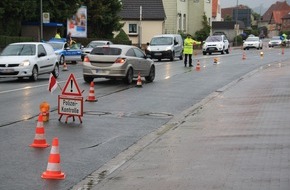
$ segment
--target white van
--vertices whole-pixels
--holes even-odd
[[[158,59],[158,61],[161,61],[161,59],[170,59],[171,62],[175,59],[173,58],[179,58],[181,61],[183,58],[183,40],[180,34],[164,34],[162,35],[157,35],[152,38],[150,42],[151,43],[147,43],[146,54],[151,56],[152,59]]]

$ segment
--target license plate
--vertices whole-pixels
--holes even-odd
[[[155,53],[155,56],[161,56],[163,54],[161,53]]]
[[[10,73],[14,72],[14,69],[0,69],[0,72],[3,73]]]
[[[103,71],[98,69],[96,69],[96,73],[103,73]]]

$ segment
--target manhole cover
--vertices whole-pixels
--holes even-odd
[[[109,112],[95,111],[87,111],[85,112],[84,113],[84,114],[91,115],[95,115],[100,116],[104,115],[108,115],[112,114]]]

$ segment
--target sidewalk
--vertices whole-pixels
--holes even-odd
[[[94,183],[89,189],[100,190],[201,190],[290,190],[290,85],[290,63],[275,63],[265,69],[254,72],[218,91],[208,97],[198,105],[186,111],[155,133],[158,137],[143,148],[135,148],[134,156],[127,161],[125,155],[115,159],[115,166],[110,162],[111,170],[101,170],[94,174],[99,181]]]

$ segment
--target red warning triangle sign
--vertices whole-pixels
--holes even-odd
[[[78,96],[82,96],[81,92],[75,78],[73,74],[70,74],[70,75],[66,83],[64,88],[62,90],[62,95],[69,95]]]

